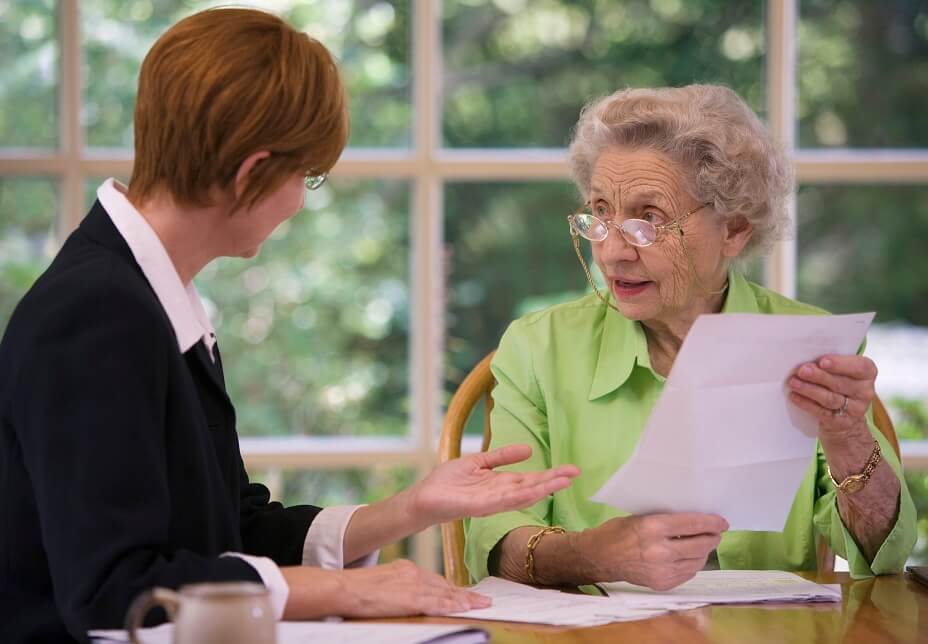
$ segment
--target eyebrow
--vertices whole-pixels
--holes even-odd
[[[630,206],[639,206],[645,203],[651,203],[666,210],[670,205],[666,197],[661,192],[654,190],[649,190],[640,192],[634,192],[630,195],[626,195],[626,200]]]

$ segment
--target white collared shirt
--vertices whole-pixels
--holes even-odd
[[[128,246],[168,317],[176,336],[180,353],[185,353],[202,340],[214,362],[215,332],[193,281],[184,285],[160,239],[142,215],[127,199],[125,186],[110,177],[97,189],[97,198]],[[365,567],[376,564],[379,554],[379,550],[345,566],[343,555],[344,535],[351,518],[359,506],[332,506],[322,510],[311,524],[304,541],[303,564],[330,569]],[[230,552],[222,555],[240,557],[255,568],[271,595],[271,602],[279,620],[282,615],[289,593],[289,588],[277,564],[270,558]]]
[[[185,353],[202,339],[211,357],[215,361],[212,349],[216,342],[214,329],[209,320],[196,287],[192,281],[184,286],[166,250],[155,232],[144,218],[125,196],[126,187],[111,177],[98,188],[97,197],[130,250],[169,318],[176,336],[180,352]]]

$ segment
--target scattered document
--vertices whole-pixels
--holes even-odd
[[[790,572],[777,571],[717,570],[698,572],[693,579],[669,591],[658,591],[624,582],[615,582],[597,585],[611,598],[619,600],[623,605],[652,609],[683,610],[709,604],[809,602],[841,602],[841,587],[816,584]]]
[[[490,640],[487,631],[458,625],[382,623],[368,622],[329,622],[306,621],[302,622],[279,622],[277,630],[277,644],[310,644],[320,642],[337,642],[345,644],[366,644],[370,642],[389,644],[484,644]],[[166,623],[156,627],[139,630],[140,641],[146,644],[172,644],[174,624]],[[119,630],[90,631],[90,636],[96,642],[130,642],[128,632]]]
[[[591,498],[632,514],[664,512],[702,512],[722,515],[734,530],[782,531],[796,491],[815,454],[817,420],[788,401],[786,381],[799,364],[812,361],[826,354],[855,354],[862,343],[874,313],[828,316],[804,316],[733,314],[700,315],[687,335],[633,455]]]
[[[454,617],[565,626],[595,626],[615,622],[645,619],[663,614],[667,610],[627,605],[603,597],[581,594],[566,593],[555,589],[540,589],[495,577],[488,577],[477,584],[471,590],[492,598],[493,604],[489,608],[476,609],[454,614]]]

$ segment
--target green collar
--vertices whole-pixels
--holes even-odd
[[[640,322],[630,320],[603,304],[601,322],[602,332],[598,357],[588,399],[591,401],[615,391],[626,382],[636,365],[652,371],[645,333]],[[729,286],[722,312],[758,313],[759,309],[754,290],[742,274],[734,269],[729,270]]]

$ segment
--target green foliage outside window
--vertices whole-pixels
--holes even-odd
[[[56,29],[55,0],[0,0],[0,60],[3,68],[0,72],[0,147],[29,147],[54,148],[58,142],[56,92],[59,79],[58,61],[59,55]]]
[[[443,4],[444,70],[444,138],[449,147],[564,147],[582,106],[589,100],[628,86],[676,85],[697,82],[722,82],[739,92],[755,110],[762,111],[765,103],[763,67],[764,39],[764,3],[757,2],[650,0],[578,0],[569,2],[554,0],[445,0]]]
[[[58,197],[55,180],[47,178],[0,177],[0,330],[5,329],[7,321],[18,301],[46,267],[57,250],[56,229],[58,214]]]
[[[254,260],[222,259],[208,266],[196,280],[214,312],[214,322],[226,362],[226,379],[237,406],[237,425],[242,435],[405,435],[408,423],[409,245],[409,190],[406,182],[366,182],[332,180],[319,190],[306,193],[306,209],[279,227]]]
[[[408,145],[410,109],[409,43],[410,17],[408,0],[370,2],[365,0],[305,0],[300,2],[258,2],[245,4],[265,7],[324,43],[338,60],[351,97],[350,108],[352,123],[351,145],[369,147]],[[131,147],[133,138],[131,125],[138,69],[144,56],[157,37],[176,21],[199,10],[214,6],[228,6],[229,2],[197,0],[81,0],[81,11],[86,69],[83,118],[87,129],[87,144],[92,147]]]

